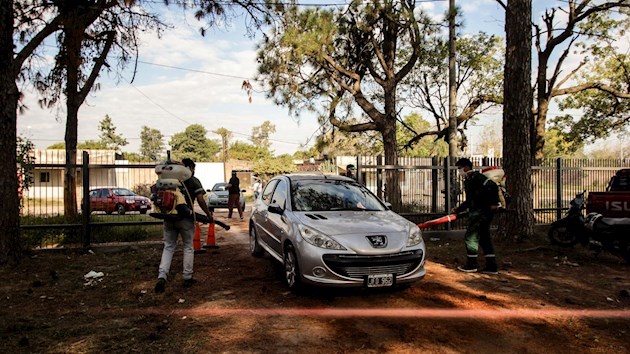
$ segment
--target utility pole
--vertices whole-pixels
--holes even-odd
[[[457,140],[457,107],[456,103],[457,99],[456,76],[456,50],[455,46],[456,36],[456,17],[455,0],[449,0],[449,14],[448,18],[449,24],[449,125],[448,132],[449,156],[453,159],[458,155]]]
[[[455,173],[450,168],[458,154],[457,133],[457,107],[456,103],[457,99],[456,84],[456,50],[455,46],[456,34],[456,15],[455,0],[449,0],[449,10],[448,14],[449,28],[449,120],[448,133],[449,155],[446,166],[446,186],[447,194],[445,202],[446,204],[446,210],[448,213],[456,203],[459,192],[459,185],[457,182]]]

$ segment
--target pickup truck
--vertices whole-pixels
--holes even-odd
[[[619,218],[630,217],[630,168],[626,168],[617,171],[615,175],[610,180],[605,192],[589,192],[587,197],[586,208],[587,214],[593,212],[598,213],[605,217]]]

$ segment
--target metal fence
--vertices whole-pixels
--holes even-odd
[[[399,171],[402,206],[398,212],[414,222],[422,222],[447,213],[447,202],[451,197],[451,193],[456,193],[457,204],[464,198],[462,184],[448,188],[447,173],[456,169],[453,161],[449,164],[447,158],[399,158],[397,166],[383,165],[383,156],[369,157],[356,157],[357,174],[358,179],[380,198],[384,195],[384,171],[394,169]],[[568,209],[570,200],[578,193],[585,191],[603,191],[617,169],[630,167],[630,160],[570,159],[543,159],[540,165],[532,167],[532,186],[535,221],[540,224],[546,224],[556,220]],[[472,157],[475,170],[502,165],[502,158]],[[456,228],[462,227],[461,223],[455,223],[449,226]]]
[[[64,192],[65,150],[45,150],[35,157],[36,163],[30,167],[33,183],[28,189],[23,191],[21,224],[22,238],[29,248],[87,245],[94,243],[117,241],[135,241],[161,238],[161,222],[138,212],[130,212],[123,215],[110,215],[100,211],[89,210],[89,203],[85,203],[85,196],[96,187],[114,186],[127,188],[140,195],[149,197],[150,187],[155,181],[154,164],[131,164],[118,158],[112,151],[96,150],[82,153],[77,159],[76,169],[77,191],[76,207],[79,212],[76,218],[69,220],[64,216]],[[446,214],[448,201],[455,192],[457,204],[464,198],[461,183],[451,187],[445,176],[456,167],[445,158],[400,158],[397,165],[384,165],[382,156],[360,157],[351,158],[356,162],[358,179],[380,198],[384,196],[384,171],[394,169],[400,172],[400,186],[402,194],[402,208],[396,211],[413,222],[418,223]],[[616,170],[630,165],[628,160],[549,159],[532,168],[532,185],[535,219],[537,223],[546,224],[558,219],[568,207],[571,199],[581,191],[603,191]],[[477,169],[493,166],[501,166],[502,162],[500,158],[470,158]],[[447,227],[462,228],[463,224],[456,222]]]
[[[22,192],[21,207],[21,237],[25,245],[30,248],[45,248],[87,246],[93,243],[135,241],[141,241],[151,239],[161,239],[161,222],[137,211],[126,212],[122,215],[109,214],[104,211],[89,211],[89,198],[85,198],[91,189],[110,186],[127,188],[139,195],[149,197],[150,187],[155,181],[155,164],[130,164],[124,160],[119,160],[114,152],[106,150],[85,151],[77,156],[76,173],[76,200],[73,208],[78,212],[76,217],[69,218],[64,215],[65,150],[45,150],[36,152],[35,163],[29,169],[33,183]]]

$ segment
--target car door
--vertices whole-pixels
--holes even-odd
[[[282,241],[286,238],[288,226],[286,219],[283,214],[276,213],[268,211],[267,217],[269,241],[268,244],[277,254],[282,255]],[[271,198],[270,206],[277,207],[284,211],[287,206],[287,202],[289,191],[289,183],[287,179],[284,178],[279,180]]]
[[[100,189],[96,189],[98,190],[94,190],[90,191],[89,195],[90,209],[92,211],[101,211],[101,204],[99,203],[100,193]]]
[[[271,202],[272,195],[275,188],[278,182],[278,179],[273,179],[266,185],[260,197],[255,206],[256,210],[253,214],[254,224],[256,228],[257,233],[262,242],[267,245],[269,244],[271,238],[268,234],[270,233],[269,227],[269,220],[268,216],[269,214],[268,207]]]

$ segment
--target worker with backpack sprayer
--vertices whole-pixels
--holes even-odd
[[[456,208],[451,209],[452,213],[461,213],[468,209],[468,227],[464,238],[467,254],[467,261],[465,265],[458,267],[458,270],[465,272],[478,272],[478,249],[481,245],[485,259],[485,266],[482,270],[483,273],[492,274],[498,274],[498,269],[495,255],[490,233],[490,225],[495,213],[500,206],[499,190],[498,186],[492,179],[481,173],[472,169],[472,162],[466,158],[462,158],[456,162],[458,172],[464,179],[464,184],[466,200]]]

